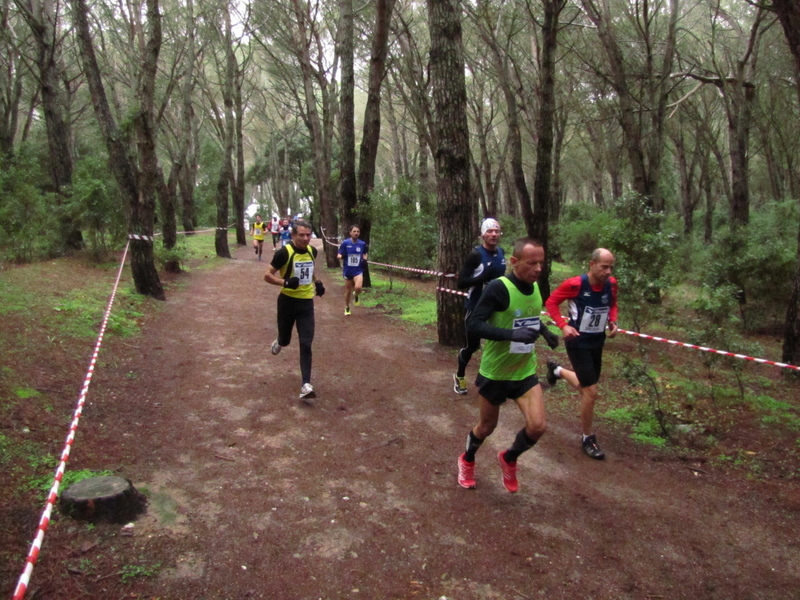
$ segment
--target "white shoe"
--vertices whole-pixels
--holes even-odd
[[[316,395],[313,386],[309,383],[305,383],[301,388],[299,398],[302,399],[311,399],[316,397]]]
[[[277,339],[272,343],[271,348],[271,352],[274,356],[275,355],[279,354],[282,348],[279,344]]]

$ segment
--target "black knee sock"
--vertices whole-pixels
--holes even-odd
[[[467,438],[466,443],[465,457],[464,458],[466,462],[474,462],[476,453],[484,441],[484,439],[481,439],[474,435],[473,431],[470,431]]]
[[[511,448],[506,451],[504,458],[509,463],[514,463],[520,455],[534,446],[537,440],[530,438],[526,433],[524,427],[517,434]]]

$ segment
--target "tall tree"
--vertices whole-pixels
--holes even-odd
[[[59,17],[57,5],[51,0],[17,0],[17,4],[31,28],[36,45],[36,62],[38,69],[40,92],[47,136],[49,159],[48,165],[59,206],[67,201],[72,180],[73,162],[72,134],[68,109],[68,92],[61,83],[67,79],[61,57],[61,43],[59,37]],[[59,216],[60,228],[60,236],[64,247],[75,249],[83,247],[83,239],[79,224],[68,214]]]
[[[567,0],[542,0],[544,11],[541,42],[539,87],[540,93],[539,116],[537,120],[538,136],[534,191],[533,220],[526,224],[528,233],[542,243],[545,250],[545,256],[549,258],[549,225],[550,221],[549,210],[551,203],[552,188],[553,150],[555,134],[555,61],[558,42],[559,18]],[[539,279],[539,286],[543,299],[549,297],[549,280],[551,259],[547,258]]]
[[[470,185],[470,156],[462,34],[461,0],[427,0],[430,38],[430,68],[433,96],[436,138],[434,157],[437,179],[437,218],[439,230],[438,270],[447,273],[456,273],[471,246],[474,236],[470,227],[469,213],[471,204]],[[463,343],[463,304],[458,296],[442,293],[437,296],[438,338],[440,344],[454,346]]]
[[[791,295],[786,315],[784,338],[782,352],[782,361],[796,365],[800,365],[800,226],[798,232],[798,254]],[[800,105],[800,5],[793,0],[773,0],[773,8],[777,14],[790,50],[795,60],[795,84],[798,95],[798,105]]]
[[[181,89],[181,114],[179,144],[178,154],[176,160],[179,164],[178,175],[178,185],[182,209],[183,230],[187,232],[193,232],[195,227],[194,192],[197,171],[196,150],[196,143],[197,133],[193,94],[196,78],[195,68],[196,60],[196,25],[194,19],[194,5],[193,0],[186,0],[186,30],[187,44],[186,57],[184,61],[183,79]]]
[[[139,169],[130,156],[126,137],[117,124],[110,109],[94,47],[88,17],[88,9],[85,0],[70,0],[83,69],[87,80],[96,118],[108,150],[110,166],[128,208],[133,280],[138,293],[151,296],[157,299],[166,299],[154,262],[153,245],[153,229],[155,210],[155,187],[158,165],[155,149],[155,133],[153,125],[153,109],[158,55],[161,43],[161,27],[158,0],[147,0],[147,35],[143,32],[137,15],[132,22],[142,41],[136,92],[133,124],[137,139]]]
[[[664,208],[659,189],[665,138],[664,122],[668,97],[672,84],[670,79],[674,62],[679,10],[679,0],[658,1],[638,0],[621,5],[627,21],[634,24],[633,32],[638,36],[637,43],[628,42],[618,28],[622,20],[612,11],[611,0],[581,0],[584,12],[596,29],[607,62],[602,64],[591,62],[613,88],[617,97],[620,123],[624,133],[625,144],[633,178],[633,189],[643,197],[651,208],[660,211]],[[660,29],[660,22],[666,18],[666,26]]]
[[[231,183],[234,177],[233,164],[234,138],[234,93],[236,73],[236,59],[234,53],[232,35],[232,26],[229,6],[226,0],[222,4],[224,27],[221,37],[224,41],[224,52],[225,60],[224,65],[222,91],[224,111],[224,116],[221,120],[222,124],[220,128],[223,142],[223,153],[222,162],[216,188],[216,204],[217,210],[215,248],[217,256],[224,258],[231,258],[227,237],[228,215]]]
[[[374,31],[368,72],[367,101],[365,108],[362,138],[359,155],[359,167],[357,185],[357,205],[360,209],[369,207],[371,200],[370,196],[374,188],[377,154],[380,140],[381,122],[380,108],[381,96],[381,89],[385,74],[386,61],[388,50],[389,24],[391,20],[395,0],[377,0]],[[368,210],[364,210],[365,216],[360,219],[362,239],[369,244],[371,237],[372,220]],[[368,269],[364,275],[364,286],[369,287],[371,283]]]
[[[357,200],[355,146],[355,122],[354,117],[355,103],[354,99],[355,85],[354,62],[354,26],[353,0],[340,0],[341,23],[339,36],[340,40],[340,47],[339,52],[341,64],[340,106],[339,121],[340,143],[340,191],[342,212],[345,228],[356,223],[355,218],[355,211]],[[341,232],[346,235],[346,231]]]

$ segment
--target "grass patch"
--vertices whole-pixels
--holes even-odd
[[[372,286],[367,293],[361,295],[360,300],[364,306],[382,308],[389,314],[420,326],[434,326],[437,321],[437,309],[436,298],[429,293],[416,290],[410,283],[392,278],[382,273],[376,275],[370,273]]]
[[[779,425],[787,427],[792,430],[796,431],[800,430],[800,416],[796,407],[787,402],[783,401],[777,400],[767,395],[749,396],[748,401],[753,408],[761,414],[760,419],[761,423],[768,426]],[[800,444],[800,438],[797,443]]]
[[[74,484],[89,478],[103,476],[113,476],[114,472],[107,470],[95,471],[87,469],[83,469],[75,471],[65,470],[60,486],[60,490],[63,490]],[[48,491],[51,489],[53,481],[53,474],[45,476],[32,477],[29,482],[29,488],[34,489]]]

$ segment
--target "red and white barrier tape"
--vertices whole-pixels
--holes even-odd
[[[456,295],[462,295],[460,296],[468,297],[468,293],[458,290],[437,286],[437,291],[439,291],[449,293]]]
[[[338,248],[340,244],[334,241],[333,241],[326,236],[324,228],[321,227],[320,230],[322,234],[323,238],[323,240],[329,244]]]
[[[765,364],[800,371],[800,367],[793,365],[745,355],[730,352],[687,343],[660,337],[640,333],[622,329],[618,329],[618,332],[655,341],[665,342],[669,344],[702,351],[755,362],[761,364]]]
[[[705,347],[651,335],[645,334],[619,328],[617,332],[633,336],[640,337],[645,339],[667,343],[671,345],[683,347],[749,361],[793,370],[800,371],[800,366],[793,365],[726,351]],[[437,286],[437,291],[466,296],[469,294],[461,291]],[[548,312],[542,311],[542,315],[550,317]]]
[[[448,274],[440,272],[428,270],[414,268],[376,262],[370,260],[370,265],[380,266],[387,268],[393,268],[417,273],[426,274],[448,278],[456,278],[459,276],[455,274]]]
[[[19,579],[14,593],[13,600],[21,600],[25,595],[33,568],[38,558],[45,532],[49,525],[51,513],[58,495],[59,488],[78,425],[101,345],[121,276],[124,267],[129,244],[126,244],[111,294],[109,299],[95,347],[78,400],[77,405],[62,454],[54,476],[54,481],[48,496],[45,508],[40,519],[36,536],[31,545],[24,569]]]

